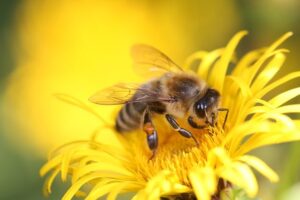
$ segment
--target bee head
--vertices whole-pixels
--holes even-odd
[[[218,110],[220,95],[218,91],[213,89],[208,89],[204,96],[195,102],[194,107],[194,111],[197,117],[201,119],[204,119],[206,124],[208,124],[212,126],[216,125],[215,124],[218,112]]]

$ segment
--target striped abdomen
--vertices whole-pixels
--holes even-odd
[[[160,80],[156,80],[149,82],[141,86],[142,89],[143,87],[143,92],[139,92],[138,90],[132,98],[132,100],[143,99],[143,101],[139,101],[127,103],[123,107],[120,111],[116,120],[116,130],[119,132],[125,132],[134,130],[140,128],[144,120],[144,114],[146,109],[153,113],[157,113],[161,114],[165,112],[165,105],[158,101],[158,96],[145,95],[145,91],[149,91],[150,95],[152,93],[159,95],[160,93]]]
[[[116,130],[119,132],[126,132],[134,130],[140,127],[141,124],[143,120],[143,114],[147,106],[147,104],[146,103],[136,102],[134,103],[129,103],[125,104],[121,110],[119,112],[118,116],[116,120]]]

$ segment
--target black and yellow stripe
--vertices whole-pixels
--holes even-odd
[[[140,127],[141,124],[143,119],[143,114],[147,106],[145,103],[137,102],[133,103],[129,103],[125,104],[123,108],[120,111],[116,120],[116,130],[119,132],[126,132],[134,130]]]

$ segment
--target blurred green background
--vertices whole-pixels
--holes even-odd
[[[268,45],[286,32],[293,31],[295,35],[283,44],[290,52],[284,68],[277,77],[292,71],[299,70],[300,34],[300,0],[284,0],[196,1],[128,1],[42,1],[0,0],[0,86],[1,115],[0,124],[0,199],[6,200],[29,199],[43,199],[42,191],[43,179],[39,177],[39,169],[46,160],[47,152],[65,142],[83,138],[92,130],[97,122],[93,121],[80,111],[76,111],[52,99],[51,94],[57,92],[66,92],[84,100],[98,88],[128,78],[122,76],[122,70],[128,71],[130,67],[129,47],[134,43],[143,42],[151,44],[166,52],[180,64],[184,63],[184,59],[196,50],[210,50],[224,46],[233,35],[240,30],[245,29],[251,34],[239,45],[239,54],[255,48]],[[281,181],[275,185],[260,177],[260,199],[297,199],[300,194],[300,142],[290,144],[284,144],[260,149],[252,153],[257,154],[279,173]],[[47,199],[60,199],[65,187],[59,181],[54,185],[53,194]],[[119,74],[110,74],[114,69],[119,70]],[[103,74],[109,74],[104,81]]]

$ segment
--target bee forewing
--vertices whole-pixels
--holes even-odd
[[[113,105],[122,104],[126,103],[131,99],[138,89],[138,87],[137,85],[129,84],[119,84],[112,86],[99,91],[90,97],[89,100],[90,101],[97,104],[106,105]]]
[[[132,102],[145,102],[166,101],[172,101],[174,100],[170,97],[164,97],[159,93],[158,92],[151,89],[143,88],[141,87],[137,84],[120,83],[120,84],[115,85],[97,92],[97,93],[93,95],[88,99],[93,103],[94,103],[102,105],[113,105],[124,104]],[[132,97],[137,93],[139,94],[134,98]]]
[[[135,73],[142,77],[147,78],[147,79],[161,76],[166,73],[166,70],[164,70],[160,68],[153,66],[152,67],[149,65],[148,64],[134,63],[133,65],[133,69]]]
[[[141,44],[137,44],[139,45],[134,45],[131,52],[134,63],[134,70],[139,74],[143,76],[158,76],[164,74],[162,73],[171,72],[179,72],[184,71],[167,56],[156,48],[147,45]]]

